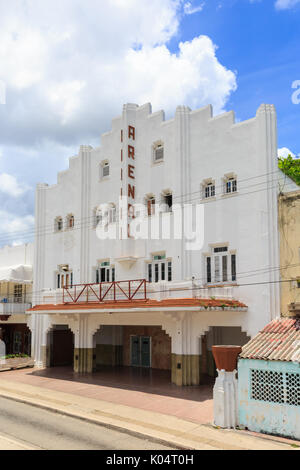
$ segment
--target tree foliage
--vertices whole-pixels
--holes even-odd
[[[278,160],[278,165],[281,170],[294,181],[300,186],[300,159],[293,159],[291,155],[289,155],[285,158],[280,157]]]

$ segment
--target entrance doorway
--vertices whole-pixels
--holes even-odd
[[[54,327],[54,329],[50,331],[50,342],[51,346],[50,359],[50,366],[54,367],[63,366],[73,366],[74,358],[74,335],[70,329],[66,326],[59,326]]]
[[[131,365],[137,367],[151,367],[151,340],[150,336],[143,336],[131,335]]]
[[[8,324],[0,323],[0,336],[4,342],[6,347],[6,354],[22,354],[31,355],[31,332],[26,324]]]

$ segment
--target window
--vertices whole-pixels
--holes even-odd
[[[63,221],[62,217],[57,217],[55,220],[55,231],[62,231],[63,229]]]
[[[152,255],[152,262],[147,264],[147,277],[149,282],[172,281],[172,261],[166,258],[165,253],[160,255]]]
[[[147,197],[146,197],[147,215],[150,216],[155,214],[155,197],[153,196],[149,196]]]
[[[108,223],[115,223],[116,221],[116,206],[113,204],[109,204],[108,211]]]
[[[73,286],[73,272],[70,270],[68,265],[60,265],[56,274],[56,288],[71,287]]]
[[[162,194],[162,212],[172,212],[172,194],[171,192],[167,192]]]
[[[23,292],[23,288],[22,284],[18,284],[14,285],[14,302],[18,303],[22,303]]]
[[[114,282],[115,280],[115,267],[110,265],[110,261],[104,261],[99,263],[98,267],[96,269],[96,277],[95,281],[96,283],[107,282]]]
[[[100,176],[101,178],[105,178],[109,176],[110,172],[109,162],[107,161],[105,161],[101,163],[100,169],[101,173]]]
[[[153,159],[154,163],[157,163],[163,161],[164,157],[164,147],[162,143],[157,142],[157,143],[153,145]]]
[[[237,181],[236,177],[225,177],[225,193],[228,194],[232,193],[237,192]]]
[[[98,224],[102,222],[102,213],[101,211],[98,207],[94,209],[93,218],[93,225],[95,229],[98,225]]]
[[[66,225],[68,229],[70,229],[74,228],[74,216],[71,214],[69,214],[66,219]]]
[[[227,246],[221,246],[212,248],[212,253],[206,257],[206,283],[217,283],[236,282],[236,254],[229,251]]]
[[[205,199],[216,196],[215,195],[215,183],[213,180],[209,179],[208,180],[204,180],[202,184],[202,190],[203,198]]]

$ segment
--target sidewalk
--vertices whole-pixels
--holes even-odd
[[[124,431],[134,435],[143,436],[154,441],[164,443],[176,448],[211,450],[293,450],[292,441],[251,434],[242,431],[217,429],[208,424],[199,424],[168,415],[100,400],[57,391],[13,381],[7,380],[1,374],[0,385],[0,396],[12,399],[63,414],[92,422],[104,426]]]

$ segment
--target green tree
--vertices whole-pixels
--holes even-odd
[[[281,157],[278,160],[278,165],[281,170],[294,181],[300,186],[300,159],[293,159],[291,155],[289,155],[285,158]]]

